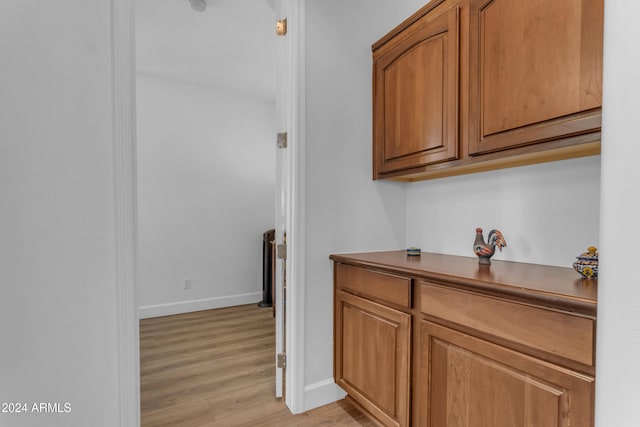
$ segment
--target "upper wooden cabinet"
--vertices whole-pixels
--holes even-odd
[[[469,154],[476,154],[598,131],[601,123],[602,81],[603,0],[540,0],[536,1],[492,0],[471,0],[469,10],[470,82],[469,107]]]
[[[373,45],[373,179],[391,178],[409,181],[597,154],[599,150],[602,92],[603,0],[536,0],[433,0]]]
[[[425,16],[409,29],[375,52],[373,68],[374,78],[374,170],[383,173],[406,169],[411,167],[431,164],[458,158],[458,135],[457,122],[458,118],[459,44],[459,7],[452,7],[442,14]]]

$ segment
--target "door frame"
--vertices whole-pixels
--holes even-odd
[[[139,338],[138,317],[135,293],[137,278],[137,237],[136,130],[135,18],[134,0],[111,0],[111,29],[112,127],[114,172],[116,271],[115,284],[117,308],[116,318],[118,337],[118,385],[119,425],[123,427],[135,427],[140,425],[140,395]],[[286,404],[293,413],[304,412],[304,352],[305,226],[304,222],[305,154],[305,114],[304,45],[306,0],[282,0],[290,7],[291,15],[288,19],[291,37],[291,63],[285,65],[291,69],[291,94],[289,99],[291,112],[290,153],[291,182],[288,189],[290,201],[288,240],[288,301],[286,327],[288,353],[287,357]]]
[[[133,0],[111,0],[111,42],[112,108],[115,215],[115,259],[116,279],[117,327],[118,356],[119,426],[124,427],[136,427],[140,425],[140,394],[139,339],[138,316],[135,298],[135,287],[137,280],[137,207],[136,180],[136,155],[135,80],[134,7]]]
[[[306,0],[280,0],[278,10],[286,15],[276,19],[287,18],[287,26],[288,48],[290,49],[289,62],[278,65],[278,72],[283,72],[288,76],[285,90],[286,96],[284,101],[285,121],[288,129],[280,129],[288,133],[288,151],[286,168],[288,169],[285,192],[288,199],[286,217],[287,231],[287,273],[285,335],[287,360],[286,367],[285,402],[293,414],[304,413],[304,383],[305,277],[305,185],[305,102],[306,98],[305,85],[305,59],[304,61]]]

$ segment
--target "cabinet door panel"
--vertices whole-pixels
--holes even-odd
[[[443,88],[446,84],[445,75],[445,65],[442,59],[446,55],[446,33],[436,35],[417,45],[390,65],[385,71],[385,150],[385,157],[387,161],[410,154],[442,147],[444,114],[443,107]],[[415,96],[416,93],[429,94],[425,96]]]
[[[475,154],[596,131],[600,129],[600,110],[602,99],[602,62],[603,0],[538,0],[534,1],[516,0],[470,0],[470,94],[469,153]]]
[[[337,384],[347,391],[351,397],[386,425],[407,425],[409,416],[410,315],[338,290],[336,313],[336,344],[335,377]]]
[[[422,320],[420,324],[420,345],[417,390],[418,396],[417,425],[436,427],[522,427],[543,426],[548,427],[593,426],[592,406],[594,395],[594,378],[525,355],[435,324]]]
[[[423,18],[396,40],[390,41],[391,46],[374,58],[374,164],[377,172],[381,173],[410,168],[458,158],[458,104],[459,50],[459,7],[452,7],[450,11],[432,19]]]

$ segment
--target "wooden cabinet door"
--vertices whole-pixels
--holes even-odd
[[[599,131],[601,120],[603,28],[603,0],[471,0],[469,14],[469,51],[470,57],[469,92],[469,153],[472,155],[541,142],[550,141]]]
[[[409,426],[409,374],[410,352],[410,315],[353,295],[338,290],[336,294],[335,343],[335,381],[355,400],[385,425],[390,426]]]
[[[374,179],[385,173],[456,159],[458,155],[458,131],[459,37],[459,6],[437,16],[425,16],[374,52],[373,75],[373,121]]]
[[[546,427],[593,426],[594,379],[590,377],[435,324],[421,319],[419,358],[416,386],[417,392],[414,425],[436,427],[523,427],[542,426]]]

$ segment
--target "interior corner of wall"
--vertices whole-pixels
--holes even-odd
[[[306,386],[304,388],[304,412],[343,399],[347,394],[334,381],[332,377]]]

